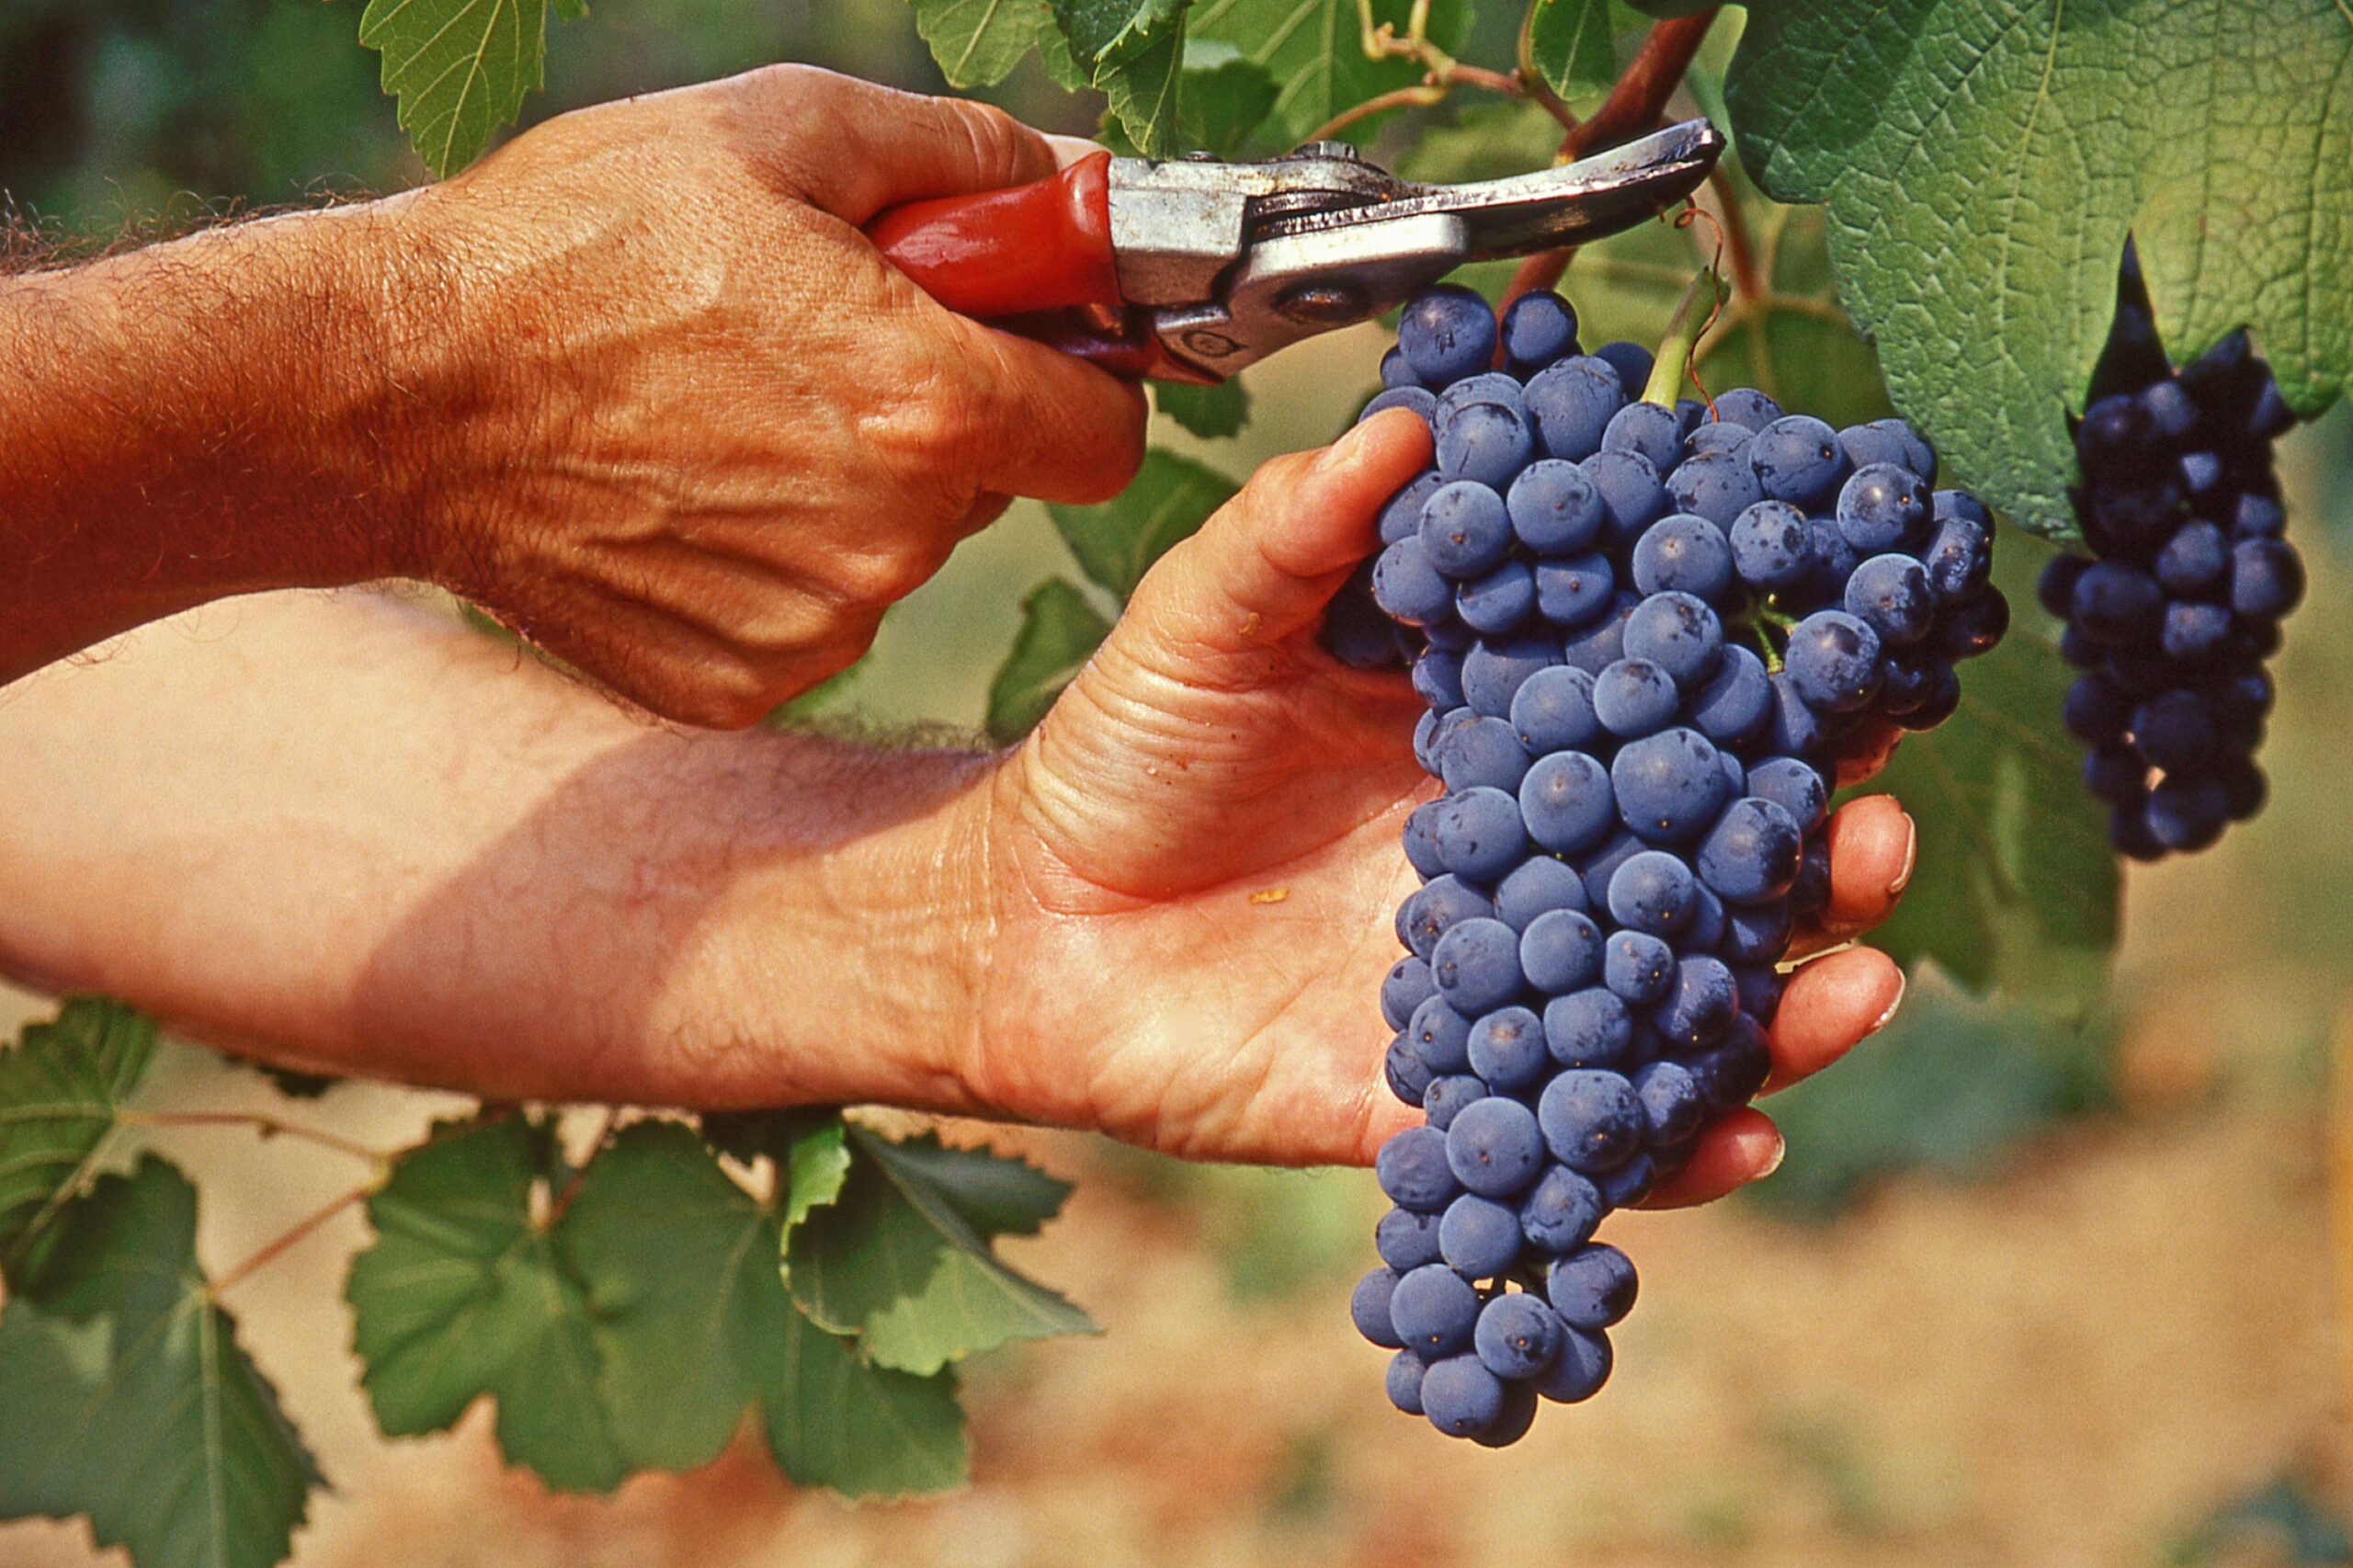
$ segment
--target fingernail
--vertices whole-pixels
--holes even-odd
[[[1908,976],[1899,968],[1896,971],[1898,983],[1894,996],[1875,1020],[1868,1032],[1875,1033],[1883,1028],[1893,1019],[1900,1008],[1908,984]]]
[[[1905,814],[1906,839],[1902,867],[1898,874],[1889,886],[1888,892],[1891,898],[1900,896],[1907,887],[1915,869],[1917,847],[1917,830],[1915,821]]]
[[[1754,1179],[1761,1180],[1773,1175],[1781,1165],[1786,1158],[1787,1149],[1786,1140],[1776,1131],[1773,1150],[1767,1164]]]
[[[1360,425],[1352,428],[1320,455],[1313,466],[1313,472],[1322,472],[1345,466],[1355,459],[1365,438],[1365,427]]]

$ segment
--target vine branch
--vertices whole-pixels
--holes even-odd
[[[1397,108],[1433,106],[1445,100],[1455,85],[1471,85],[1511,97],[1535,100],[1565,127],[1577,123],[1574,116],[1552,92],[1530,64],[1524,23],[1518,65],[1510,73],[1499,72],[1458,61],[1427,36],[1430,0],[1415,0],[1402,37],[1392,23],[1374,19],[1371,0],[1358,0],[1360,44],[1367,58],[1376,61],[1396,58],[1411,60],[1425,69],[1420,84],[1386,92],[1344,110],[1312,131],[1305,141],[1327,140],[1366,118]]]
[[[562,1189],[554,1194],[549,1209],[545,1226],[552,1227],[570,1207],[581,1187],[589,1166],[610,1141],[618,1125],[620,1110],[616,1107],[608,1109],[597,1134],[585,1156],[572,1170]]]
[[[348,1190],[302,1219],[217,1278],[208,1283],[207,1295],[215,1300],[311,1235],[344,1210],[369,1198],[377,1187],[373,1180]]]
[[[1720,9],[1713,7],[1692,16],[1656,21],[1605,100],[1591,116],[1573,125],[1564,134],[1559,154],[1562,161],[1573,161],[1621,143],[1655,129],[1668,101],[1681,83]],[[1506,307],[1522,294],[1556,285],[1564,271],[1570,252],[1565,249],[1535,254],[1522,260],[1502,299]]]
[[[1745,215],[1727,173],[1720,166],[1711,172],[1710,184],[1720,209],[1720,233],[1735,290],[1742,297],[1759,297],[1768,291],[1748,230]]]
[[[263,1137],[284,1136],[328,1148],[381,1165],[392,1157],[388,1153],[304,1124],[287,1121],[266,1114],[239,1112],[148,1112],[127,1110],[119,1113],[117,1119],[121,1125],[150,1128],[244,1128]]]

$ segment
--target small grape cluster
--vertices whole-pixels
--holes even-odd
[[[1839,765],[1949,716],[1960,696],[1952,663],[1994,645],[2007,608],[1992,586],[1989,519],[1966,494],[1933,493],[1934,453],[1898,420],[1836,430],[1744,389],[1702,404],[1673,401],[1690,343],[1579,352],[1574,310],[1554,293],[1527,294],[1497,319],[1477,294],[1443,285],[1410,301],[1368,413],[1409,406],[1431,421],[1437,461],[1386,505],[1370,587],[1427,705],[1414,747],[1445,792],[1410,813],[1404,847],[1424,883],[1397,912],[1404,958],[1381,986],[1391,1089],[1426,1118],[1382,1147],[1376,1175],[1394,1206],[1375,1232],[1381,1264],[1355,1290],[1352,1316],[1367,1339],[1392,1349],[1389,1397],[1445,1432],[1500,1447],[1527,1431],[1540,1397],[1575,1402],[1597,1391],[1612,1365],[1608,1331],[1633,1304],[1635,1270],[1595,1229],[1680,1170],[1708,1122],[1752,1099],[1770,1069],[1767,1043],[1792,928],[1827,898],[1826,811]]]
[[[2110,807],[2109,839],[2119,853],[2143,861],[2211,846],[2228,824],[2257,814],[2267,796],[2267,781],[2255,761],[2274,693],[2264,662],[2281,645],[2280,620],[2302,597],[2304,574],[2296,550],[2282,538],[2285,519],[2271,445],[2294,421],[2267,366],[2238,331],[2177,372],[2163,349],[2136,261],[2128,246],[2111,333],[2092,382],[2093,399],[2075,432],[2080,479],[2071,499],[2090,557],[2063,553],[2047,563],[2037,589],[2043,607],[2067,622],[2060,651],[2079,673],[2064,699],[2064,723],[2087,748],[2082,773],[2088,792]]]

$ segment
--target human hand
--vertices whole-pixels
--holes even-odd
[[[481,604],[531,641],[659,714],[703,725],[742,727],[860,655],[886,607],[928,578],[961,539],[994,519],[1012,494],[1090,503],[1117,493],[1142,460],[1142,395],[1088,365],[947,312],[887,264],[858,230],[881,210],[906,200],[1025,183],[1054,170],[1054,148],[992,107],[897,92],[807,67],[786,66],[570,114],[543,124],[460,176],[386,205],[384,275],[398,322],[393,372],[407,393],[404,429],[387,437],[418,471],[406,568]]]
[[[1026,1119],[1093,1128],[1186,1157],[1370,1165],[1383,1139],[1417,1118],[1385,1089],[1375,994],[1396,952],[1390,912],[1416,883],[1397,846],[1404,816],[1432,790],[1410,752],[1417,699],[1398,676],[1345,669],[1319,648],[1314,634],[1324,604],[1375,541],[1376,508],[1427,460],[1427,436],[1415,418],[1369,421],[1328,451],[1279,459],[1145,578],[1108,642],[990,784],[985,833],[995,904],[972,1035],[958,1074],[983,1106]],[[1776,1088],[1821,1069],[1885,1022],[1902,994],[1902,971],[1882,953],[1851,948],[1813,960],[1792,977],[1770,1031]],[[1913,824],[1891,797],[1851,802],[1829,824],[1832,894],[1822,924],[1801,935],[1798,952],[1818,952],[1888,915],[1912,868]],[[1659,1205],[1702,1201],[1768,1173],[1779,1162],[1780,1137],[1762,1113],[1745,1108],[1716,1122],[1681,1175],[1650,1199]]]

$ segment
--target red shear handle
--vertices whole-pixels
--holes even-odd
[[[1120,303],[1109,228],[1108,175],[1110,154],[1092,153],[1055,176],[1020,187],[911,202],[883,212],[866,232],[889,260],[942,304],[961,314],[984,319],[1084,305],[1113,306]]]

